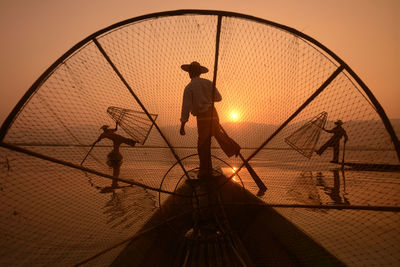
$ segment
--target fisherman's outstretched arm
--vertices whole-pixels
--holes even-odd
[[[106,138],[105,134],[104,133],[100,134],[100,136],[98,138],[92,145],[94,145],[103,139]]]

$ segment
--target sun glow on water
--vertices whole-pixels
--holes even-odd
[[[239,183],[239,180],[237,176],[236,175],[232,177],[232,180],[237,183]],[[236,174],[236,172],[237,168],[235,167],[232,168],[232,173],[235,174]]]

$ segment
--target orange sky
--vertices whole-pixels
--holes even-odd
[[[2,0],[0,4],[0,33],[2,37],[0,44],[1,63],[0,68],[0,122],[2,122],[25,92],[38,77],[59,57],[75,44],[96,31],[124,19],[155,12],[182,9],[208,9],[232,11],[255,16],[280,23],[304,32],[319,41],[343,59],[360,77],[369,87],[383,107],[390,118],[400,118],[400,74],[400,0],[342,0],[328,1],[311,0],[295,1],[283,0],[279,1],[257,0],[218,0],[194,1],[172,0],[168,1],[158,0],[154,1],[122,0],[115,1],[103,0],[80,1],[76,0],[62,1],[42,0],[38,1]]]

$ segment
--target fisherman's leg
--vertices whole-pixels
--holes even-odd
[[[116,179],[112,179],[112,183],[111,186],[112,188],[116,188],[118,185],[118,180]]]
[[[221,148],[225,153],[228,157],[230,157],[234,155],[238,155],[240,153],[240,149],[241,149],[240,145],[238,144],[232,139],[224,132],[223,133],[222,129],[219,129],[214,131],[214,135]]]
[[[199,176],[208,175],[212,173],[211,150],[211,136],[210,121],[208,117],[200,115],[197,117],[198,137],[198,146],[197,146],[200,164]]]
[[[135,146],[137,142],[138,141],[132,140],[134,139],[126,138],[124,137],[122,141],[124,143],[131,146]]]
[[[320,147],[320,148],[316,153],[319,155],[321,155],[327,148],[329,144],[329,141],[327,142]]]
[[[240,152],[241,147],[223,131],[219,123],[219,120],[218,115],[216,110],[214,109],[213,115],[212,128],[212,132],[214,137],[215,137],[221,148],[228,157],[230,157],[234,155],[238,155]]]
[[[331,161],[335,162],[338,162],[339,156],[339,143],[338,143],[334,145],[333,148],[333,160]]]
[[[113,167],[113,176],[115,177],[119,177],[120,172],[121,162],[117,161],[115,161]],[[116,184],[117,180],[113,179],[113,184],[115,180],[115,182]]]
[[[211,174],[212,170],[211,153],[210,144],[211,146],[211,138],[207,138],[209,139],[207,140],[203,138],[199,138],[198,141],[198,150],[200,165],[199,176]]]

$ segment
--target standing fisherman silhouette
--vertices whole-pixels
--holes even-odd
[[[120,169],[122,162],[123,157],[119,150],[121,144],[124,143],[134,147],[137,142],[135,140],[128,138],[122,136],[116,133],[118,127],[118,123],[117,121],[115,129],[109,129],[109,125],[104,125],[100,128],[104,131],[92,145],[92,148],[100,141],[105,138],[110,139],[113,143],[113,148],[111,152],[107,156],[107,165],[111,168],[113,168],[113,176],[119,178]],[[117,180],[113,180],[113,185],[117,185]],[[87,156],[86,156],[84,160],[82,161],[81,165],[82,165]],[[90,153],[90,149],[89,152],[87,155]]]
[[[123,157],[119,151],[119,148],[122,143],[124,143],[134,147],[137,141],[127,138],[115,133],[118,128],[118,123],[117,121],[115,129],[109,129],[109,125],[104,125],[100,128],[104,131],[92,145],[90,149],[82,161],[80,165],[82,165],[96,144],[100,141],[105,138],[110,139],[113,143],[113,149],[107,156],[107,165],[113,169],[113,175],[115,178],[119,178],[120,169],[122,162]],[[118,186],[118,179],[112,179],[112,182],[111,186],[101,187],[95,187],[100,190],[100,193],[115,193],[115,189],[127,187],[131,187],[131,185],[127,186]]]
[[[211,137],[214,136],[225,153],[229,157],[235,155],[239,155],[241,147],[234,141],[221,129],[217,112],[213,105],[213,101],[218,102],[222,100],[222,97],[217,88],[213,88],[213,83],[209,80],[200,77],[201,74],[209,72],[207,68],[195,61],[191,63],[182,65],[181,68],[188,73],[191,80],[184,90],[180,122],[181,120],[180,134],[185,136],[185,125],[189,118],[190,113],[197,118],[198,140],[197,146],[200,163],[198,178],[212,176],[211,145]],[[214,97],[212,94],[214,90]]]
[[[336,126],[330,130],[322,129],[329,133],[333,133],[333,136],[323,145],[322,145],[318,151],[315,152],[319,155],[321,155],[327,148],[328,147],[333,147],[333,159],[330,163],[338,163],[339,155],[339,147],[341,138],[344,136],[344,143],[346,143],[348,139],[348,137],[346,131],[342,128],[343,122],[339,120],[335,122]]]

